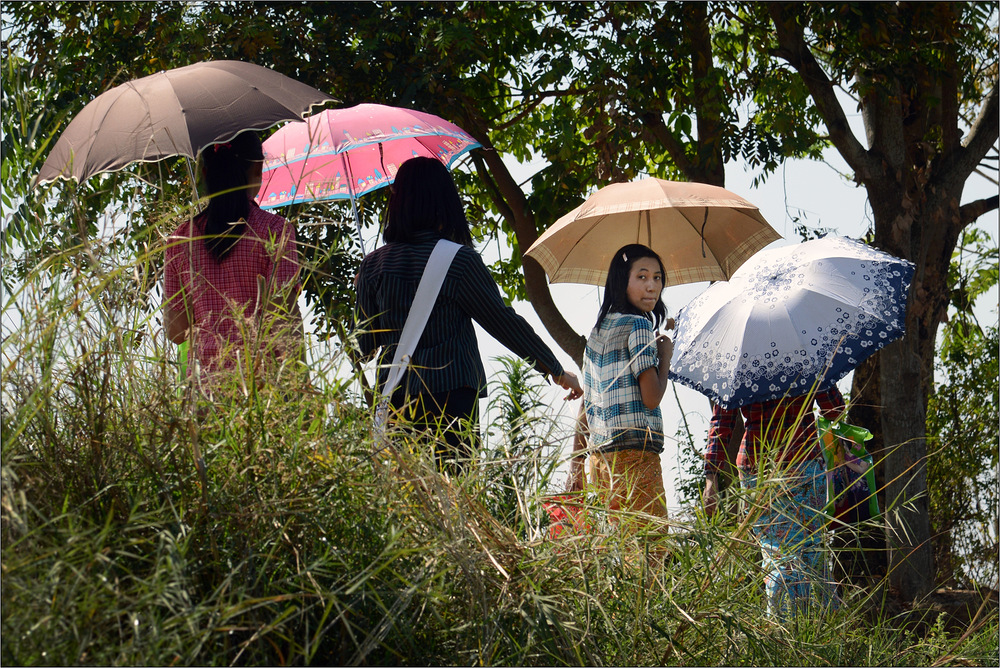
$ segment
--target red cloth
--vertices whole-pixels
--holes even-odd
[[[581,533],[590,531],[586,509],[583,505],[584,499],[582,494],[566,494],[551,497],[547,500],[542,502],[543,508],[550,514],[549,535],[550,539],[558,539],[564,532]]]
[[[208,372],[233,367],[233,358],[220,358],[220,352],[227,347],[242,344],[241,319],[243,328],[258,314],[262,300],[258,292],[258,276],[263,278],[266,292],[273,294],[282,287],[297,281],[299,266],[294,227],[281,217],[264,211],[252,200],[245,233],[223,260],[218,263],[210,253],[202,238],[207,217],[205,213],[179,226],[168,241],[164,273],[164,296],[176,309],[183,309],[185,300],[192,315],[193,337],[191,350]]]
[[[819,405],[821,414],[829,419],[834,420],[842,413],[845,406],[844,398],[837,387],[833,386],[829,390],[815,394],[774,400],[745,406],[741,410],[745,423],[745,433],[738,452],[736,464],[740,469],[756,470],[758,454],[762,443],[769,443],[781,448],[778,454],[778,461],[800,461],[823,457],[818,439],[812,405],[813,399]],[[718,472],[725,459],[725,445],[729,440],[735,424],[738,409],[726,409],[714,404],[704,462],[706,472]]]

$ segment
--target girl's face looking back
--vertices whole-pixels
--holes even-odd
[[[641,257],[633,262],[629,270],[629,279],[626,294],[629,303],[641,312],[648,313],[654,309],[660,297],[663,287],[663,278],[658,261],[651,257]]]

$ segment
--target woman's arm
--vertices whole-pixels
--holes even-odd
[[[844,398],[838,387],[835,385],[828,390],[819,393],[814,397],[818,405],[822,416],[832,421],[838,420],[844,413],[846,409],[846,403]]]
[[[724,409],[717,404],[713,404],[713,412],[710,424],[705,459],[706,482],[703,494],[703,507],[710,518],[717,510],[718,496],[718,471],[725,458],[725,444],[729,442],[737,415],[739,409]]]
[[[463,273],[462,289],[457,292],[457,298],[462,309],[500,343],[516,354],[532,363],[543,374],[551,375],[554,382],[571,392],[566,399],[576,399],[583,395],[576,374],[564,370],[553,353],[526,321],[504,302],[497,286],[478,253],[471,249],[461,249],[453,262],[460,265]]]
[[[656,336],[656,341],[658,356],[658,366],[648,368],[639,375],[638,380],[642,400],[645,407],[651,411],[659,405],[667,386],[673,347],[672,340],[664,334]],[[667,329],[673,329],[673,320],[669,319],[666,325]]]
[[[583,491],[585,487],[585,451],[587,447],[587,437],[589,433],[589,426],[587,420],[585,407],[581,404],[577,422],[577,426],[573,441],[573,451],[570,466],[570,479],[568,491]]]
[[[565,398],[565,400],[574,400],[582,397],[583,391],[578,378],[573,372],[565,371],[561,374],[552,376],[553,382],[570,392]]]
[[[703,502],[703,507],[707,516],[712,517],[716,512],[718,505],[718,493],[719,487],[718,478],[718,474],[714,472],[706,473],[706,480],[702,498]]]
[[[270,266],[269,270],[257,276],[257,294],[263,301],[263,314],[267,317],[275,348],[275,353],[285,359],[292,358],[306,362],[304,324],[297,298],[301,291],[301,262],[298,250],[295,226],[282,217],[272,214],[265,214],[254,204],[254,215],[266,215],[267,232],[262,240]],[[259,173],[249,175],[250,182],[259,177]]]
[[[350,346],[346,347],[353,363],[359,371],[360,365],[373,358],[378,348],[378,344],[374,331],[377,327],[374,316],[378,314],[378,308],[373,291],[369,289],[369,270],[366,257],[361,264],[354,280],[355,296],[355,302],[353,312],[353,318],[348,329],[354,336],[358,347]]]
[[[297,359],[306,364],[306,358],[304,324],[302,314],[298,302],[298,296],[299,292],[296,288],[295,290],[288,290],[288,294],[285,296],[284,303],[281,308],[281,316],[287,323],[286,333],[291,337],[291,344],[297,351]]]
[[[178,344],[186,342],[190,323],[183,295],[180,276],[180,266],[184,259],[179,249],[183,246],[178,243],[176,237],[171,237],[172,243],[166,248],[165,255],[163,293],[164,297],[163,308],[163,325],[168,340]]]
[[[187,340],[188,332],[190,325],[186,309],[176,307],[175,303],[181,300],[175,300],[165,304],[163,310],[164,316],[164,327],[168,339],[176,344],[180,344]]]

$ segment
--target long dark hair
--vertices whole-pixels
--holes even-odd
[[[644,313],[632,305],[628,300],[627,291],[632,265],[641,258],[653,258],[659,263],[661,275],[665,277],[665,270],[662,260],[652,249],[640,244],[630,244],[619,249],[611,261],[608,271],[603,300],[595,327],[599,328],[604,318],[612,311],[621,313],[641,315],[651,320],[657,329],[666,318],[666,307],[661,297],[657,302],[651,313]]]
[[[261,141],[255,132],[249,131],[238,135],[228,142],[208,146],[202,153],[205,183],[210,197],[206,212],[207,218],[205,227],[206,245],[213,257],[220,262],[225,258],[242,236],[246,227],[246,220],[249,215],[250,205],[246,189],[248,185],[248,172],[253,162],[264,160]]]
[[[439,232],[441,237],[466,246],[472,246],[472,238],[457,189],[449,171],[438,159],[427,157],[414,157],[403,162],[396,174],[388,204],[388,212],[383,237],[385,243],[412,242],[417,234],[424,232]]]

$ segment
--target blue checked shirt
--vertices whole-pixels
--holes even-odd
[[[645,370],[658,367],[658,358],[653,324],[643,316],[609,312],[599,327],[591,332],[584,355],[583,366],[584,401],[590,433],[590,445],[604,452],[629,449],[645,450],[657,453],[663,452],[664,442],[661,408],[647,409],[642,401],[638,377]]]

